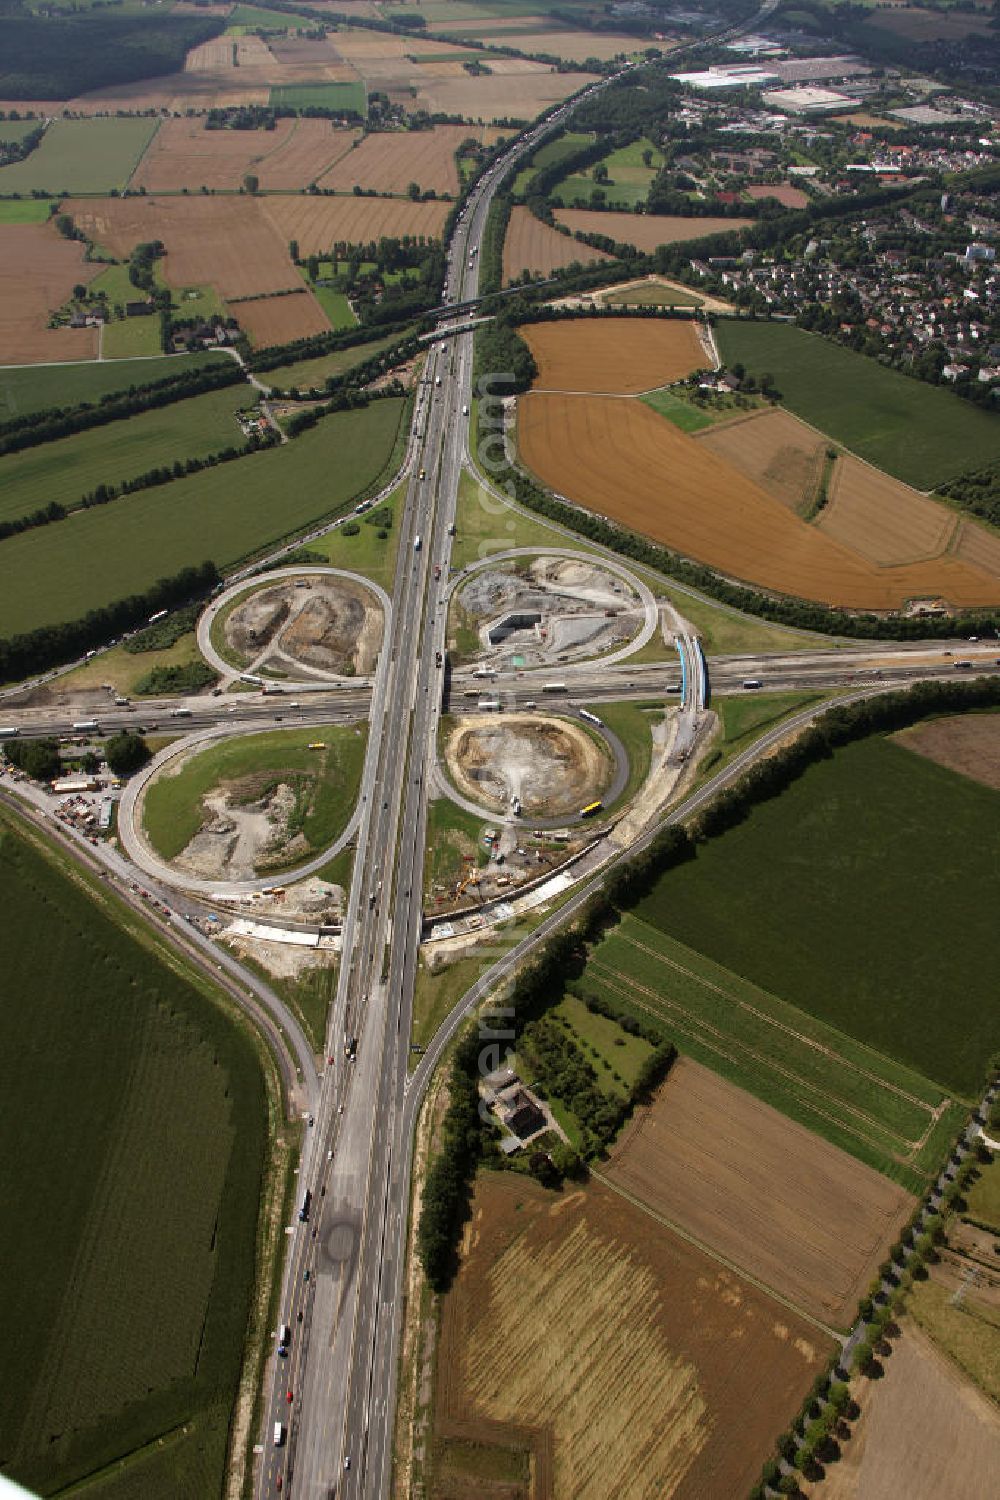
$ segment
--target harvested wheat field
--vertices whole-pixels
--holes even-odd
[[[518,439],[522,461],[550,488],[725,574],[779,593],[853,609],[892,610],[915,598],[941,597],[958,607],[986,606],[1000,602],[1000,579],[953,556],[902,566],[881,568],[804,522],[699,442],[680,431],[641,402],[590,395],[560,395],[531,392],[518,401]]]
[[[435,1450],[442,1467],[452,1445],[522,1445],[534,1458],[533,1500],[640,1500],[655,1495],[694,1500],[743,1494],[831,1350],[832,1342],[601,1184],[553,1196],[525,1178],[484,1174],[477,1185],[461,1270],[445,1304],[438,1357]],[[465,1487],[450,1474],[446,1486],[430,1493],[481,1499],[486,1492],[475,1476]],[[528,1498],[524,1483],[503,1493]]]
[[[809,195],[801,189],[786,183],[774,185],[753,185],[744,189],[748,196],[756,200],[761,200],[772,198],[776,200],[786,207],[794,209],[804,207],[810,202]]]
[[[358,146],[343,156],[318,182],[321,187],[349,193],[354,185],[380,192],[405,193],[410,183],[416,181],[422,190],[432,188],[439,193],[458,194],[459,182],[455,151],[469,137],[470,131],[462,126],[437,126],[430,130],[368,134]]]
[[[561,101],[593,81],[593,75],[579,72],[557,73],[544,64],[520,61],[516,72],[495,71],[489,75],[477,77],[467,75],[439,78],[425,78],[423,69],[411,80],[417,87],[417,97],[409,107],[425,108],[429,113],[443,113],[486,124],[510,118],[530,121],[551,105]]]
[[[698,433],[699,443],[732,465],[790,510],[800,512],[806,509],[817,493],[823,470],[826,442],[822,436],[784,410],[774,409],[749,414]]]
[[[231,305],[229,310],[249,337],[255,348],[262,348],[330,332],[330,322],[314,294],[303,286],[299,291],[284,295],[252,299]]]
[[[596,234],[606,236],[617,242],[631,245],[645,253],[650,253],[663,244],[680,243],[700,239],[713,234],[732,232],[751,225],[754,221],[746,218],[687,217],[628,213],[596,210],[555,209],[555,219],[575,233]]]
[[[449,205],[440,201],[414,203],[407,199],[295,196],[271,196],[261,201],[262,211],[287,249],[288,240],[297,239],[302,255],[328,252],[335,242],[343,241],[355,244],[366,244],[381,237],[423,236],[428,239],[440,239]]]
[[[609,393],[636,393],[665,385],[704,367],[708,359],[692,320],[672,320],[596,318],[532,324],[519,329],[539,366],[534,389],[545,391]]]
[[[150,192],[201,188],[238,190],[248,172],[257,176],[261,189],[297,189],[313,183],[341,157],[350,151],[358,132],[334,128],[328,120],[306,118],[278,119],[273,131],[206,130],[203,117],[163,120],[131,183]]]
[[[961,522],[955,512],[848,454],[837,459],[830,482],[828,502],[816,520],[817,527],[827,535],[853,548],[876,564],[890,565],[939,556],[948,546]]]
[[[982,1500],[996,1492],[995,1478],[1000,1469],[1000,1412],[910,1319],[906,1319],[901,1337],[892,1340],[892,1354],[885,1358],[882,1378],[855,1380],[850,1388],[862,1411],[839,1461],[825,1466],[825,1479],[815,1485],[802,1482],[802,1492],[819,1500],[943,1500],[953,1497]]]
[[[894,740],[906,748],[977,782],[1000,791],[1000,716],[988,714],[964,714],[927,721],[893,735]]]
[[[583,62],[590,58],[609,59],[621,54],[630,55],[638,51],[644,44],[643,39],[634,35],[580,30],[550,31],[539,30],[520,34],[503,33],[491,34],[480,33],[481,39],[490,45],[515,47],[528,54],[555,56],[567,62]],[[494,30],[496,22],[490,20],[484,23]]]
[[[960,519],[957,537],[953,540],[950,550],[957,557],[1000,577],[1000,535],[971,519]]]
[[[802,1311],[836,1327],[846,1327],[886,1251],[912,1210],[913,1197],[888,1179],[698,1063],[684,1057],[674,1067],[651,1107],[638,1110],[612,1150],[607,1179],[786,1297]]]
[[[71,200],[64,205],[79,227],[118,257],[126,258],[137,243],[160,239],[167,252],[162,264],[165,280],[174,287],[213,285],[223,298],[252,296],[284,289],[300,289],[301,280],[288,255],[288,239],[265,213],[266,200],[245,196],[222,197],[182,196],[157,198],[136,196],[125,199]],[[295,204],[302,200],[296,197],[286,200]]]
[[[585,266],[613,258],[606,253],[581,244],[540,221],[526,207],[518,205],[512,209],[503,249],[503,278],[505,285],[528,271],[535,275],[548,276],[552,271],[575,262]]]
[[[101,267],[83,262],[84,245],[62,238],[51,224],[0,224],[0,364],[85,360],[97,357],[98,336],[97,329],[48,329],[48,315],[68,299],[76,282],[88,283]]]

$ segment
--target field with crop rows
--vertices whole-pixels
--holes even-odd
[[[358,146],[341,157],[318,181],[320,188],[349,193],[355,185],[382,193],[405,194],[410,182],[416,182],[423,192],[431,187],[438,193],[457,193],[459,186],[455,152],[470,135],[468,128],[461,125],[439,125],[429,130],[370,134],[364,137]]]
[[[914,1199],[900,1187],[690,1058],[677,1061],[651,1106],[637,1111],[612,1149],[606,1173],[610,1181],[788,1299],[799,1309],[836,1328],[849,1326],[881,1260],[913,1209]]]
[[[948,392],[888,369],[876,361],[797,328],[780,323],[720,320],[716,334],[722,358],[728,365],[741,361],[752,374],[771,373],[788,409],[874,465],[921,490],[931,488],[960,471],[981,466],[1000,457],[1000,425],[992,414],[977,409]]]
[[[97,606],[146,588],[158,578],[211,557],[221,568],[347,506],[359,493],[392,477],[387,471],[407,404],[398,398],[374,402],[366,409],[332,415],[293,442],[79,514],[66,521],[15,536],[0,544],[0,635],[79,617]]]
[[[964,1097],[977,1096],[988,1057],[1000,1048],[1000,1021],[991,999],[1000,955],[994,912],[1000,891],[994,845],[981,832],[996,824],[1000,795],[877,736],[843,748],[829,761],[812,766],[779,797],[755,808],[745,822],[699,848],[697,859],[667,874],[636,910],[645,921],[733,972]]]
[[[660,245],[686,242],[721,233],[732,232],[751,225],[754,220],[741,218],[689,217],[624,213],[598,210],[555,209],[555,219],[573,232],[604,235],[617,242],[632,245],[644,253],[650,253]]]
[[[454,1287],[445,1300],[437,1369],[435,1456],[438,1473],[465,1455],[455,1445],[474,1445],[488,1467],[514,1455],[532,1456],[533,1483],[502,1491],[523,1500],[607,1500],[610,1474],[616,1500],[641,1500],[657,1492],[682,1500],[743,1494],[832,1347],[826,1336],[598,1182],[554,1199],[528,1179],[485,1173],[477,1183],[463,1261]],[[484,1494],[471,1475],[462,1485],[453,1478],[431,1486],[430,1494],[471,1500]]]
[[[39,146],[23,160],[0,168],[0,194],[29,193],[38,190],[57,194],[73,191],[79,193],[104,193],[124,186],[145,150],[156,128],[156,121],[148,119],[113,119],[56,120],[48,126]]]
[[[304,286],[289,294],[248,299],[231,306],[229,310],[238,319],[240,326],[248,336],[253,347],[261,349],[329,332],[333,325],[316,293],[310,288]]]
[[[318,83],[292,83],[279,85],[270,89],[267,103],[273,107],[289,107],[299,110],[315,107],[353,113],[364,118],[367,114],[367,92],[364,84],[361,80],[342,79]]]
[[[527,270],[534,275],[548,276],[554,270],[574,263],[589,265],[612,259],[607,253],[578,243],[569,236],[563,235],[534,216],[527,207],[515,205],[512,210],[504,244],[503,257],[503,279],[505,284],[517,279]]]
[[[349,150],[358,132],[334,127],[329,120],[305,118],[277,119],[274,130],[209,130],[203,117],[164,119],[133,180],[133,188],[143,187],[149,192],[208,188],[238,190],[246,174],[256,175],[261,191],[300,189],[315,181]]]
[[[688,436],[641,402],[589,395],[531,393],[518,402],[518,442],[521,459],[549,488],[734,578],[799,598],[857,609],[895,609],[914,598],[943,598],[958,606],[986,606],[1000,601],[1000,579],[953,556],[894,567],[879,567],[806,523],[706,447],[700,438]]]
[[[249,1307],[266,1114],[263,1083],[253,1045],[173,959],[169,964],[132,917],[124,919],[106,890],[93,892],[4,822],[0,827],[0,879],[5,917],[0,933],[5,999],[5,1041],[0,1063],[7,1132],[0,1174],[3,1261],[0,1300],[5,1331],[0,1366],[5,1473],[47,1494],[145,1446],[145,1493],[219,1493],[228,1434],[224,1413],[235,1393]]]
[[[709,421],[702,425],[712,428],[699,440],[705,447],[729,463],[794,513],[803,514],[815,498],[824,467],[824,437],[785,411],[765,410],[740,416],[715,427]]]
[[[531,324],[520,330],[539,367],[533,388],[542,391],[631,394],[665,385],[692,373],[708,361],[693,321],[655,321],[602,318]]]
[[[652,923],[630,916],[594,950],[586,972],[585,987],[638,1015],[657,1015],[681,1051],[833,1144],[915,1192],[924,1183],[958,1118],[944,1089],[750,981],[668,935]]]
[[[0,521],[19,518],[55,500],[70,508],[100,483],[117,484],[159,466],[171,467],[175,461],[217,452],[226,447],[240,447],[246,440],[235,418],[236,410],[249,404],[251,393],[242,383],[156,409],[0,458]],[[75,517],[55,524],[72,528],[78,524]],[[114,503],[125,507],[132,502],[127,498]],[[3,553],[0,549],[0,570],[3,565]]]
[[[0,223],[0,347],[4,364],[88,360],[96,357],[98,338],[96,329],[48,329],[49,314],[70,298],[74,284],[92,281],[100,267],[83,262],[84,245],[62,238],[51,225],[38,223]]]

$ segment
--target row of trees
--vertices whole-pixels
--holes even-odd
[[[64,766],[58,742],[50,738],[20,740],[15,739],[4,741],[3,750],[7,761],[33,779],[43,782],[53,781],[62,773]],[[130,775],[147,763],[151,755],[148,745],[141,735],[127,731],[122,731],[109,737],[104,746],[104,756],[109,768],[115,775],[124,776]],[[96,756],[89,754],[80,760],[83,770],[95,773],[100,763]]]
[[[413,357],[424,347],[417,336],[413,335],[372,356],[339,375],[327,377],[322,387],[312,387],[305,394],[311,399],[321,398],[324,393],[332,393],[348,386],[366,386],[395,366]],[[302,393],[299,387],[293,386],[283,391],[271,387],[278,394],[293,400],[301,399]]]
[[[160,579],[146,590],[92,610],[78,619],[41,627],[32,631],[0,639],[0,682],[18,681],[53,666],[64,664],[90,649],[101,647],[117,636],[148,619],[149,615],[174,605],[206,597],[221,581],[215,562],[205,561],[199,565],[186,567],[176,574]]]
[[[381,390],[370,392],[348,387],[336,391],[328,401],[321,405],[307,408],[295,412],[286,420],[285,427],[288,437],[294,437],[315,426],[323,417],[339,412],[367,407],[374,400],[396,398],[406,394],[399,382],[392,382]]]
[[[194,369],[180,370],[161,379],[138,384],[133,382],[127,389],[105,394],[96,403],[84,402],[68,407],[48,407],[0,421],[0,456],[56,440],[75,433],[101,426],[240,382],[245,378],[234,360],[214,360]]]

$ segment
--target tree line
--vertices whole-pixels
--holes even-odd
[[[67,408],[51,407],[0,421],[0,456],[49,442],[238,383],[244,380],[244,375],[237,362],[227,359],[223,361],[213,361],[195,370],[180,371],[161,380],[129,385],[127,390],[106,393],[95,403],[83,402]]]
[[[54,666],[62,665],[89,650],[104,646],[114,637],[147,620],[150,614],[175,605],[206,597],[222,580],[214,561],[205,561],[199,565],[186,567],[175,574],[158,580],[142,593],[134,594],[92,610],[75,620],[44,626],[31,631],[0,639],[0,682],[18,681]]]
[[[365,408],[373,401],[403,396],[407,393],[399,382],[393,382],[381,390],[369,392],[351,388],[347,388],[336,391],[329,401],[294,412],[285,422],[285,431],[291,439],[316,425],[323,417],[339,412]]]
[[[99,483],[94,490],[83,494],[76,503],[68,508],[56,501],[28,515],[0,523],[0,541],[27,530],[61,521],[77,510],[101,506],[149,488],[158,487],[213,467],[239,459],[272,446],[279,441],[278,434],[268,427],[264,432],[255,431],[241,447],[231,445],[214,454],[178,460],[171,466],[156,466],[133,478],[116,483]]]

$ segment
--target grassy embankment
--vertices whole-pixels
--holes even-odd
[[[299,730],[285,730],[242,736],[194,754],[176,774],[161,774],[151,782],[145,793],[143,812],[144,831],[155,849],[165,860],[177,857],[203,824],[202,798],[222,784],[250,779],[245,793],[254,801],[267,789],[284,782],[294,789],[297,802],[289,820],[289,832],[301,832],[311,854],[333,843],[347,823],[356,800],[367,740],[367,726],[312,726]],[[325,745],[323,752],[308,748],[313,743]],[[299,852],[289,863],[301,863],[304,855]]]

